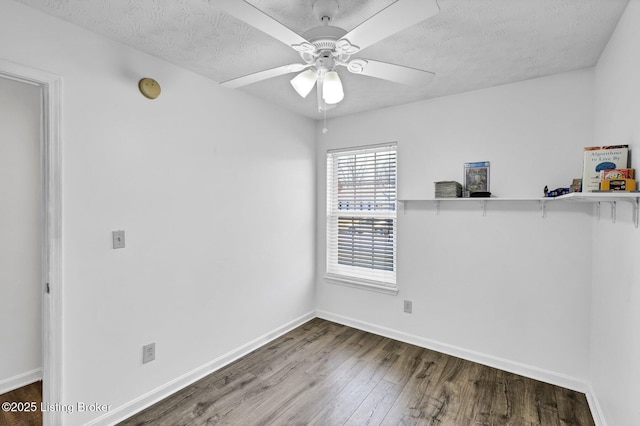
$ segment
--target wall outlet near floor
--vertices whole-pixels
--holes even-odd
[[[147,363],[154,360],[155,358],[155,342],[147,345],[143,346],[143,363]]]
[[[412,301],[406,300],[404,300],[404,312],[407,313],[412,313]]]

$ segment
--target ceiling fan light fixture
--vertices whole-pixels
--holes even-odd
[[[291,84],[296,91],[301,97],[305,98],[310,92],[314,86],[316,82],[317,78],[316,72],[310,69],[309,69],[300,73],[290,81]]]
[[[322,97],[327,104],[336,104],[343,100],[344,94],[343,87],[339,76],[336,71],[328,71],[324,76]]]

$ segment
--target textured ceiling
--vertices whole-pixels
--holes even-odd
[[[504,84],[589,67],[595,65],[629,0],[438,0],[441,13],[381,41],[352,56],[368,58],[435,72],[436,79],[426,87],[414,88],[366,76],[350,74],[344,67],[339,69],[346,98],[326,115],[331,117]],[[301,62],[298,54],[289,47],[220,10],[212,0],[16,0],[22,3],[176,64],[219,82],[287,64]],[[293,111],[317,119],[321,117],[317,111],[315,96],[300,98],[288,84],[294,74],[273,78],[237,89],[271,101]],[[299,34],[319,24],[312,11],[313,0],[247,0],[262,11]],[[395,1],[391,0],[339,0],[340,9],[332,25],[349,30]]]

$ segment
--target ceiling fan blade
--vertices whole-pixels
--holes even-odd
[[[244,86],[264,80],[294,72],[298,72],[310,66],[306,64],[291,64],[282,66],[262,71],[222,82],[220,84],[225,87],[232,88],[236,88]]]
[[[436,0],[398,0],[390,5],[356,27],[344,36],[341,40],[346,40],[346,45],[351,45],[357,49],[361,50],[375,43],[416,24],[437,14],[440,10]]]
[[[289,46],[300,45],[309,45],[309,42],[301,36],[266,14],[259,9],[244,0],[214,0],[212,4],[238,19],[250,25]]]
[[[435,77],[435,73],[399,65],[395,64],[391,64],[379,61],[358,58],[354,60],[358,63],[358,70],[354,71],[351,66],[347,66],[349,70],[354,73],[391,81],[411,86],[420,87],[431,83]]]

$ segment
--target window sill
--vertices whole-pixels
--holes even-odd
[[[375,281],[355,278],[340,275],[328,274],[324,277],[327,282],[333,284],[342,285],[376,292],[393,295],[398,295],[398,287]]]

